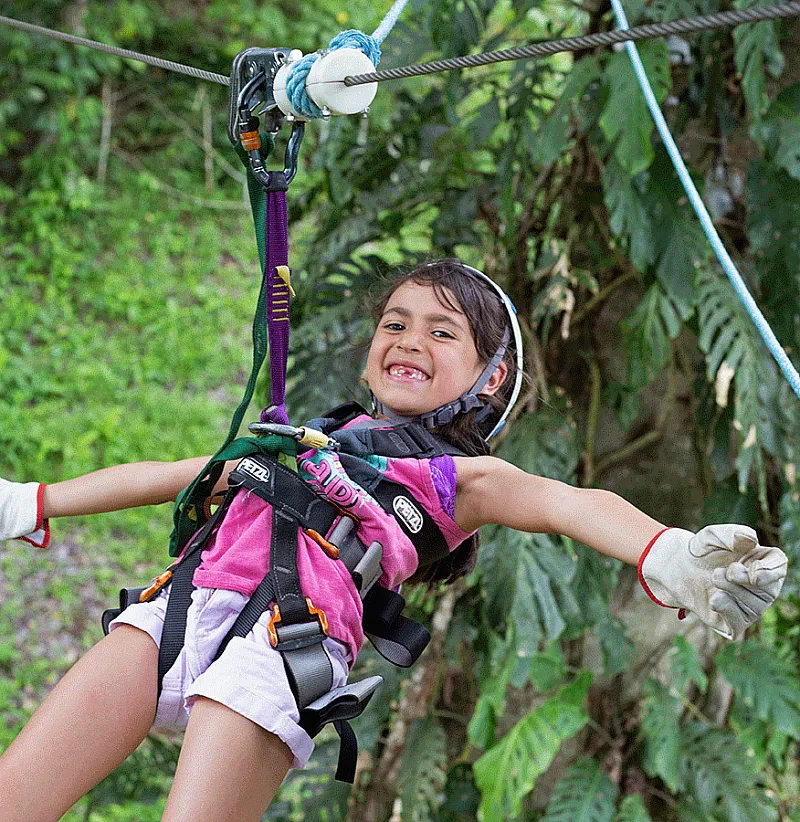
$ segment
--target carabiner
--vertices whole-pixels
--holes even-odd
[[[277,107],[272,86],[275,74],[289,53],[289,49],[265,49],[251,48],[243,51],[234,60],[231,77],[231,92],[229,108],[228,135],[234,147],[240,142],[248,154],[250,168],[253,174],[266,190],[284,190],[296,175],[299,151],[304,133],[304,123],[295,120],[285,154],[283,175],[268,172],[261,154],[260,121],[257,114],[265,116],[265,126],[270,133],[276,134],[284,119],[283,112]]]

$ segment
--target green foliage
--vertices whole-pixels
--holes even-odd
[[[656,248],[652,237],[654,230],[652,219],[645,196],[646,179],[644,175],[630,176],[616,160],[612,159],[606,164],[603,174],[603,188],[605,201],[609,214],[609,227],[615,236],[622,238],[631,262],[638,270],[644,272],[656,258]]]
[[[263,822],[301,822],[310,818],[320,822],[337,822],[343,818],[346,811],[349,787],[342,783],[335,782],[333,778],[337,763],[339,750],[339,739],[332,726],[327,726],[314,741],[316,745],[313,757],[304,771],[291,771],[278,795],[263,818]]]
[[[751,323],[728,281],[716,272],[701,270],[698,274],[698,316],[700,329],[699,346],[705,354],[708,378],[717,383],[718,403],[728,403],[724,379],[730,380],[732,371],[736,381],[734,426],[739,433],[740,446],[736,464],[740,492],[745,493],[750,470],[755,462],[763,477],[759,437],[759,420],[760,414],[759,393],[761,376],[765,369],[762,350],[756,339]],[[728,374],[724,376],[723,365]]]
[[[557,102],[535,134],[535,140],[531,149],[534,159],[543,166],[555,161],[566,147],[568,143],[572,118],[575,105],[588,86],[601,78],[601,67],[593,57],[587,56],[576,62],[569,71]]]
[[[675,637],[670,664],[670,681],[676,692],[681,695],[685,694],[687,688],[690,682],[694,682],[700,692],[704,693],[708,685],[708,678],[704,670],[696,647],[687,641],[685,637],[679,635]]]
[[[550,538],[537,534],[531,535],[497,527],[491,530],[479,556],[479,565],[485,585],[487,614],[493,625],[514,625],[518,653],[531,658],[538,649],[540,640],[552,641],[560,636],[564,629],[565,623],[557,592],[567,608],[577,611],[578,607],[569,587],[575,569],[572,562]]]
[[[734,688],[736,694],[763,720],[771,722],[783,733],[795,736],[800,730],[800,686],[798,682],[796,661],[776,652],[776,649],[755,641],[750,640],[726,646],[718,655],[717,664],[721,672]]]
[[[768,98],[766,89],[768,76],[775,78],[781,75],[784,63],[784,58],[777,41],[777,24],[774,20],[739,26],[732,31],[735,45],[735,62],[737,70],[741,76],[741,84],[748,109],[755,122],[759,120],[767,104]],[[762,7],[768,4],[768,0],[736,0],[736,8]]]
[[[607,775],[603,773],[598,762],[590,757],[582,757],[576,761],[556,784],[546,811],[540,822],[611,822],[614,816],[614,808],[617,790]]]
[[[696,818],[698,814],[705,820],[734,820],[744,822],[766,822],[777,819],[777,812],[773,802],[766,797],[760,784],[761,777],[752,758],[731,733],[699,723],[692,723],[682,730],[679,776],[680,784],[687,797],[680,804],[682,815],[687,811]]]
[[[777,163],[758,159],[751,164],[748,182],[750,209],[748,217],[748,236],[760,270],[764,272],[761,281],[767,307],[773,320],[776,332],[785,338],[787,334],[794,335],[795,331],[793,320],[782,308],[790,301],[797,299],[798,289],[796,274],[800,258],[800,245],[797,241],[797,227],[800,222],[800,181]],[[779,148],[777,153],[785,167],[791,155]]]
[[[621,167],[631,177],[648,168],[654,157],[651,141],[654,125],[627,54],[621,51],[611,55],[604,73],[607,99],[599,123],[607,140],[614,144],[614,156]],[[670,85],[670,72],[667,51],[663,41],[650,41],[638,49],[657,100],[663,100]]]
[[[88,803],[85,819],[90,820],[91,816],[105,806],[133,802],[153,802],[158,798],[169,783],[169,776],[175,769],[180,748],[176,744],[167,742],[156,737],[149,738],[122,764],[88,794]]]
[[[645,739],[645,753],[643,764],[646,771],[652,776],[659,776],[673,792],[679,789],[679,769],[681,750],[681,731],[679,722],[681,710],[680,705],[663,686],[652,680],[648,680],[643,690],[644,697],[641,703],[642,712],[640,729]]]
[[[500,742],[480,757],[473,765],[476,783],[482,795],[479,818],[483,820],[505,819],[511,820],[520,816],[522,799],[533,789],[536,780],[549,766],[563,741],[577,733],[586,724],[587,716],[581,707],[590,683],[590,676],[585,672],[572,683],[563,687],[552,697],[533,710],[510,730]]]
[[[628,367],[628,385],[634,389],[640,389],[648,384],[662,369],[667,363],[670,357],[670,341],[676,338],[682,327],[681,318],[673,303],[656,281],[647,291],[642,301],[623,324],[626,348],[629,354]]]
[[[431,822],[441,801],[446,779],[446,765],[447,759],[445,734],[440,724],[433,717],[414,722],[405,743],[399,784],[402,807],[402,818],[411,822]]]
[[[627,795],[620,804],[618,813],[614,822],[651,822],[651,818],[645,806],[641,796],[638,794]]]

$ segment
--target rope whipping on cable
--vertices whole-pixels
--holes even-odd
[[[659,106],[637,49],[633,42],[626,42],[625,46],[654,122],[687,195],[706,235],[720,263],[773,357],[797,396],[800,397],[800,376],[774,334],[769,324],[757,305],[717,232],[707,209],[692,180]],[[620,0],[610,0],[620,31],[628,30],[628,22]]]
[[[293,110],[303,117],[310,119],[325,117],[328,112],[318,106],[307,92],[307,79],[315,62],[326,53],[343,48],[353,48],[363,52],[376,68],[382,55],[380,45],[392,29],[409,0],[395,0],[389,11],[371,36],[359,30],[353,29],[342,32],[332,39],[326,51],[316,52],[307,55],[292,63],[286,78],[286,93]]]

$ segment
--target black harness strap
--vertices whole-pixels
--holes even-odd
[[[378,455],[404,458],[412,457],[422,459],[437,457],[449,452],[450,448],[421,426],[413,423],[406,423],[389,427],[376,427],[372,424],[386,426],[388,421],[376,420],[364,425],[357,425],[345,430],[335,432],[333,437],[346,452],[357,456]],[[457,456],[461,453],[453,449]]]
[[[375,585],[364,600],[363,625],[365,633],[378,652],[388,661],[399,667],[409,667],[416,661],[427,646],[431,637],[430,632],[421,624],[402,615],[402,611],[405,606],[405,599],[396,592]]]
[[[354,482],[362,487],[376,499],[384,510],[391,514],[414,546],[418,554],[420,566],[425,566],[448,555],[450,550],[445,538],[433,519],[423,506],[404,486],[386,479],[380,471],[358,457],[342,453],[340,459],[347,474]]]
[[[302,594],[296,560],[298,522],[273,506],[272,537],[270,548],[270,569],[222,642],[215,656],[219,658],[233,638],[246,636],[274,601],[280,615],[279,621],[273,613],[274,629],[277,641],[273,646],[281,653],[293,693],[301,710],[332,688],[333,669],[322,644],[326,634],[318,617],[310,613],[308,600]]]
[[[170,585],[170,590],[159,649],[158,670],[158,695],[160,696],[163,684],[163,679],[174,663],[184,645],[188,610],[191,603],[191,596],[194,589],[193,578],[195,570],[200,566],[203,548],[218,524],[224,517],[236,493],[235,489],[229,489],[221,505],[193,539],[173,573]]]

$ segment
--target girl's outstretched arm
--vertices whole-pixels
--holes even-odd
[[[72,479],[44,486],[42,500],[43,515],[45,519],[58,517],[91,514],[174,501],[178,493],[189,484],[208,462],[208,457],[197,457],[174,462],[142,462],[119,465],[103,469]],[[225,488],[227,480],[227,469],[217,486]]]
[[[778,596],[786,575],[787,559],[781,549],[759,545],[755,531],[742,525],[710,525],[696,533],[678,528],[667,528],[612,492],[578,488],[527,473],[497,458],[456,458],[457,475],[456,522],[467,531],[491,522],[527,532],[561,533],[587,545],[601,553],[639,567],[639,578],[645,591],[658,605],[678,609],[679,615],[688,609],[725,638],[740,638]]]
[[[633,565],[637,564],[645,547],[665,526],[612,492],[598,489],[577,488],[561,482],[529,474],[502,460],[492,457],[455,458],[457,470],[456,520],[464,530],[473,530],[482,525],[493,523],[528,532],[559,533],[581,542],[603,554]]]
[[[180,491],[189,484],[208,462],[208,458],[200,457],[174,462],[146,462],[118,465],[65,481],[47,485],[35,482],[13,482],[0,478],[0,542],[18,537],[38,547],[47,547],[50,540],[49,518],[99,513],[166,502],[175,499]],[[214,492],[225,487],[231,466],[227,466]]]

